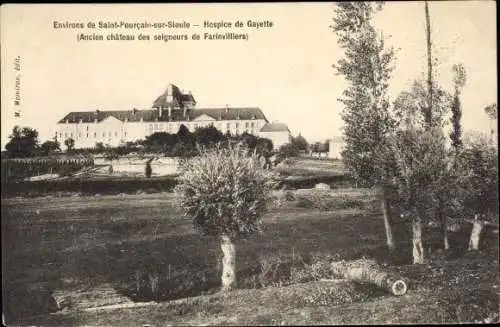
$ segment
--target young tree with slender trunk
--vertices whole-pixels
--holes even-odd
[[[425,257],[422,234],[424,223],[436,220],[436,211],[439,207],[434,203],[439,194],[443,193],[447,184],[447,154],[444,134],[440,128],[432,128],[427,130],[420,128],[413,128],[399,131],[391,136],[387,143],[388,148],[387,153],[392,153],[394,165],[391,179],[395,190],[393,196],[400,206],[402,218],[411,224],[412,231],[413,263],[418,264],[424,263]]]
[[[339,75],[343,75],[349,86],[343,93],[343,97],[339,99],[344,105],[342,116],[345,123],[344,131],[345,147],[342,153],[344,163],[358,185],[379,188],[388,246],[390,250],[396,249],[392,230],[390,212],[390,205],[385,187],[383,161],[381,154],[381,148],[386,136],[394,127],[394,122],[390,114],[387,90],[393,68],[394,54],[393,48],[385,45],[383,36],[378,34],[373,25],[372,19],[377,10],[381,9],[383,5],[367,2],[339,2],[335,11],[334,23],[332,27],[338,38],[338,43],[345,51],[345,57],[341,59],[333,66]]]
[[[428,1],[424,1],[425,9],[426,30],[427,60],[428,71],[427,78],[427,87],[429,99],[427,104],[426,113],[425,117],[426,125],[425,125],[427,129],[431,128],[432,124],[433,116],[433,80],[432,49],[431,30],[430,15],[429,10]]]
[[[220,238],[223,255],[222,262],[222,291],[232,290],[235,286],[236,280],[236,241],[241,238],[260,231],[262,215],[272,199],[271,191],[276,185],[277,176],[270,171],[261,168],[256,152],[249,153],[238,145],[230,144],[226,147],[218,146],[210,150],[199,149],[199,155],[187,160],[181,168],[182,173],[176,191],[180,196],[180,204],[186,214],[193,219],[194,226],[203,234],[216,236]]]
[[[460,170],[465,177],[461,184],[461,190],[460,195],[462,202],[462,211],[468,217],[475,217],[472,221],[473,226],[470,239],[469,246],[470,251],[479,249],[480,237],[484,225],[491,223],[498,226],[498,218],[499,211],[498,204],[499,199],[498,182],[498,150],[488,142],[486,135],[482,135],[471,139],[464,143],[463,148],[459,155]]]
[[[466,73],[465,69],[462,64],[458,64],[453,66],[453,71],[454,75],[453,80],[455,90],[451,106],[452,116],[451,118],[452,130],[450,134],[450,139],[451,139],[453,148],[458,151],[462,144],[461,136],[462,136],[461,118],[462,114],[461,102],[460,99],[461,91],[465,85],[466,79]]]

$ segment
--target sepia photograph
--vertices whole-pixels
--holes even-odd
[[[293,325],[490,324],[500,323],[497,46],[496,1],[373,1],[248,3],[4,4],[0,7],[2,325],[9,326],[137,326],[142,327],[236,325],[264,326]]]

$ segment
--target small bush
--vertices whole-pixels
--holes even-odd
[[[145,174],[147,178],[150,178],[152,174],[152,172],[151,161],[147,161],[145,169]]]
[[[286,283],[290,278],[290,262],[283,257],[281,253],[276,254],[271,254],[263,255],[259,256],[260,271],[259,278],[259,282],[261,287],[266,287],[266,286]]]

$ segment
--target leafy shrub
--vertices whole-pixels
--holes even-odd
[[[498,220],[498,150],[494,147],[488,144],[486,138],[477,137],[466,141],[458,157],[460,171],[465,178],[461,179],[459,194],[461,205],[458,210],[470,217],[479,214],[483,220]]]
[[[283,161],[286,158],[296,157],[300,154],[300,150],[297,147],[297,146],[292,143],[288,143],[283,145],[279,148],[278,155]]]
[[[149,178],[151,177],[152,173],[151,161],[147,161],[146,163],[145,172],[146,177]]]
[[[243,236],[260,230],[260,218],[267,206],[271,200],[270,192],[276,184],[276,176],[271,172],[260,168],[256,154],[250,155],[239,146],[230,145],[227,149],[219,146],[212,150],[199,149],[199,155],[184,162],[181,166],[181,175],[179,179],[179,184],[176,190],[181,196],[180,203],[186,214],[192,217],[195,226],[201,230],[204,234],[215,235],[225,234],[233,236]]]
[[[270,254],[260,255],[258,260],[260,265],[260,271],[259,278],[260,286],[263,287],[270,285],[282,284],[288,282],[290,279],[290,262],[285,259],[281,253],[276,254]]]

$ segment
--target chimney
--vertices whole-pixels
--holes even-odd
[[[228,109],[228,104],[226,104],[225,111],[226,115],[228,113],[229,107]]]
[[[162,106],[159,106],[158,111],[158,116],[161,117],[162,117]]]
[[[170,121],[171,119],[172,107],[170,104],[168,107],[168,117]]]
[[[183,110],[183,115],[185,119],[186,117],[186,113],[187,109],[184,105]]]
[[[135,115],[136,114],[138,110],[135,108],[133,108],[133,115]]]

